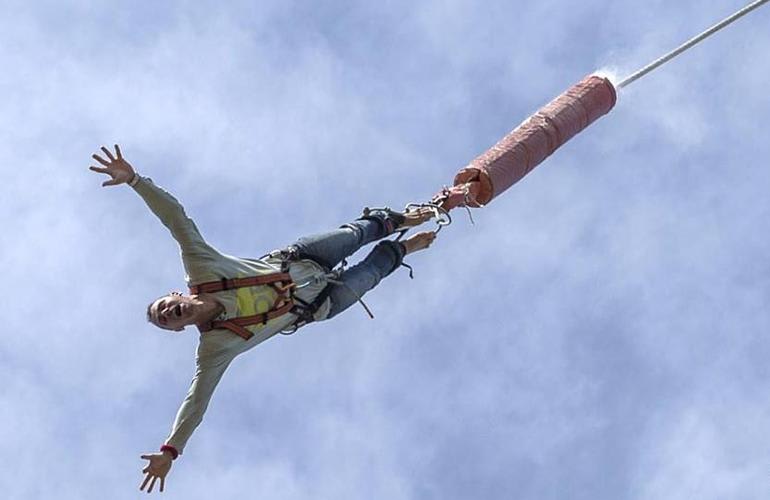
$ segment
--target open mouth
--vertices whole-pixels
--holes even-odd
[[[182,308],[180,303],[173,308],[173,315],[178,318],[180,318],[182,315]]]

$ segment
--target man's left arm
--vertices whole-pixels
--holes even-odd
[[[112,178],[102,183],[103,187],[127,184],[137,192],[156,217],[166,226],[180,246],[183,257],[204,257],[216,252],[205,242],[193,220],[187,216],[183,207],[176,198],[163,189],[157,186],[148,178],[140,176],[134,169],[123,157],[119,146],[115,144],[115,154],[105,147],[101,147],[104,157],[97,154],[92,155],[93,159],[102,165],[102,167],[90,166],[91,171],[108,175]]]

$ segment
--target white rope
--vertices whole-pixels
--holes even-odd
[[[617,88],[622,88],[634,82],[680,54],[733,22],[766,3],[770,0],[757,0],[719,23],[713,26],[699,35],[689,40],[679,47],[627,77],[617,85]]]

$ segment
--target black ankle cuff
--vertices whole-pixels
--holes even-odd
[[[406,253],[406,250],[402,242],[398,241],[388,240],[384,240],[378,243],[376,248],[381,247],[387,250],[394,258],[395,263],[391,269],[387,273],[388,275],[397,269],[402,265],[403,259]]]
[[[365,209],[364,214],[359,220],[373,220],[380,224],[381,229],[384,231],[384,236],[388,236],[394,233],[406,220],[405,216],[389,209],[383,209],[371,210]]]

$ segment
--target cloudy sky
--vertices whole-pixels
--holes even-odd
[[[236,360],[222,381],[205,420],[168,476],[164,498],[377,499],[765,499],[770,491],[770,308],[770,211],[768,155],[770,8],[761,9],[623,92],[616,108],[469,221],[461,209],[430,251],[412,257],[416,280],[399,270],[366,298],[377,320],[355,307],[342,316],[269,341]],[[0,345],[0,491],[9,499],[130,499],[139,495],[141,455],[162,444],[192,376],[197,332],[171,336],[145,323],[144,310],[151,298],[184,286],[177,247],[139,198],[125,186],[105,190],[87,166],[100,145],[117,143],[137,170],[178,196],[211,244],[233,255],[256,256],[305,234],[338,226],[359,215],[361,208],[427,200],[461,168],[543,104],[592,71],[606,67],[625,75],[746,4],[747,0],[474,2],[469,0],[356,2],[236,1],[95,2],[3,1],[0,19],[0,263],[5,272]]]

